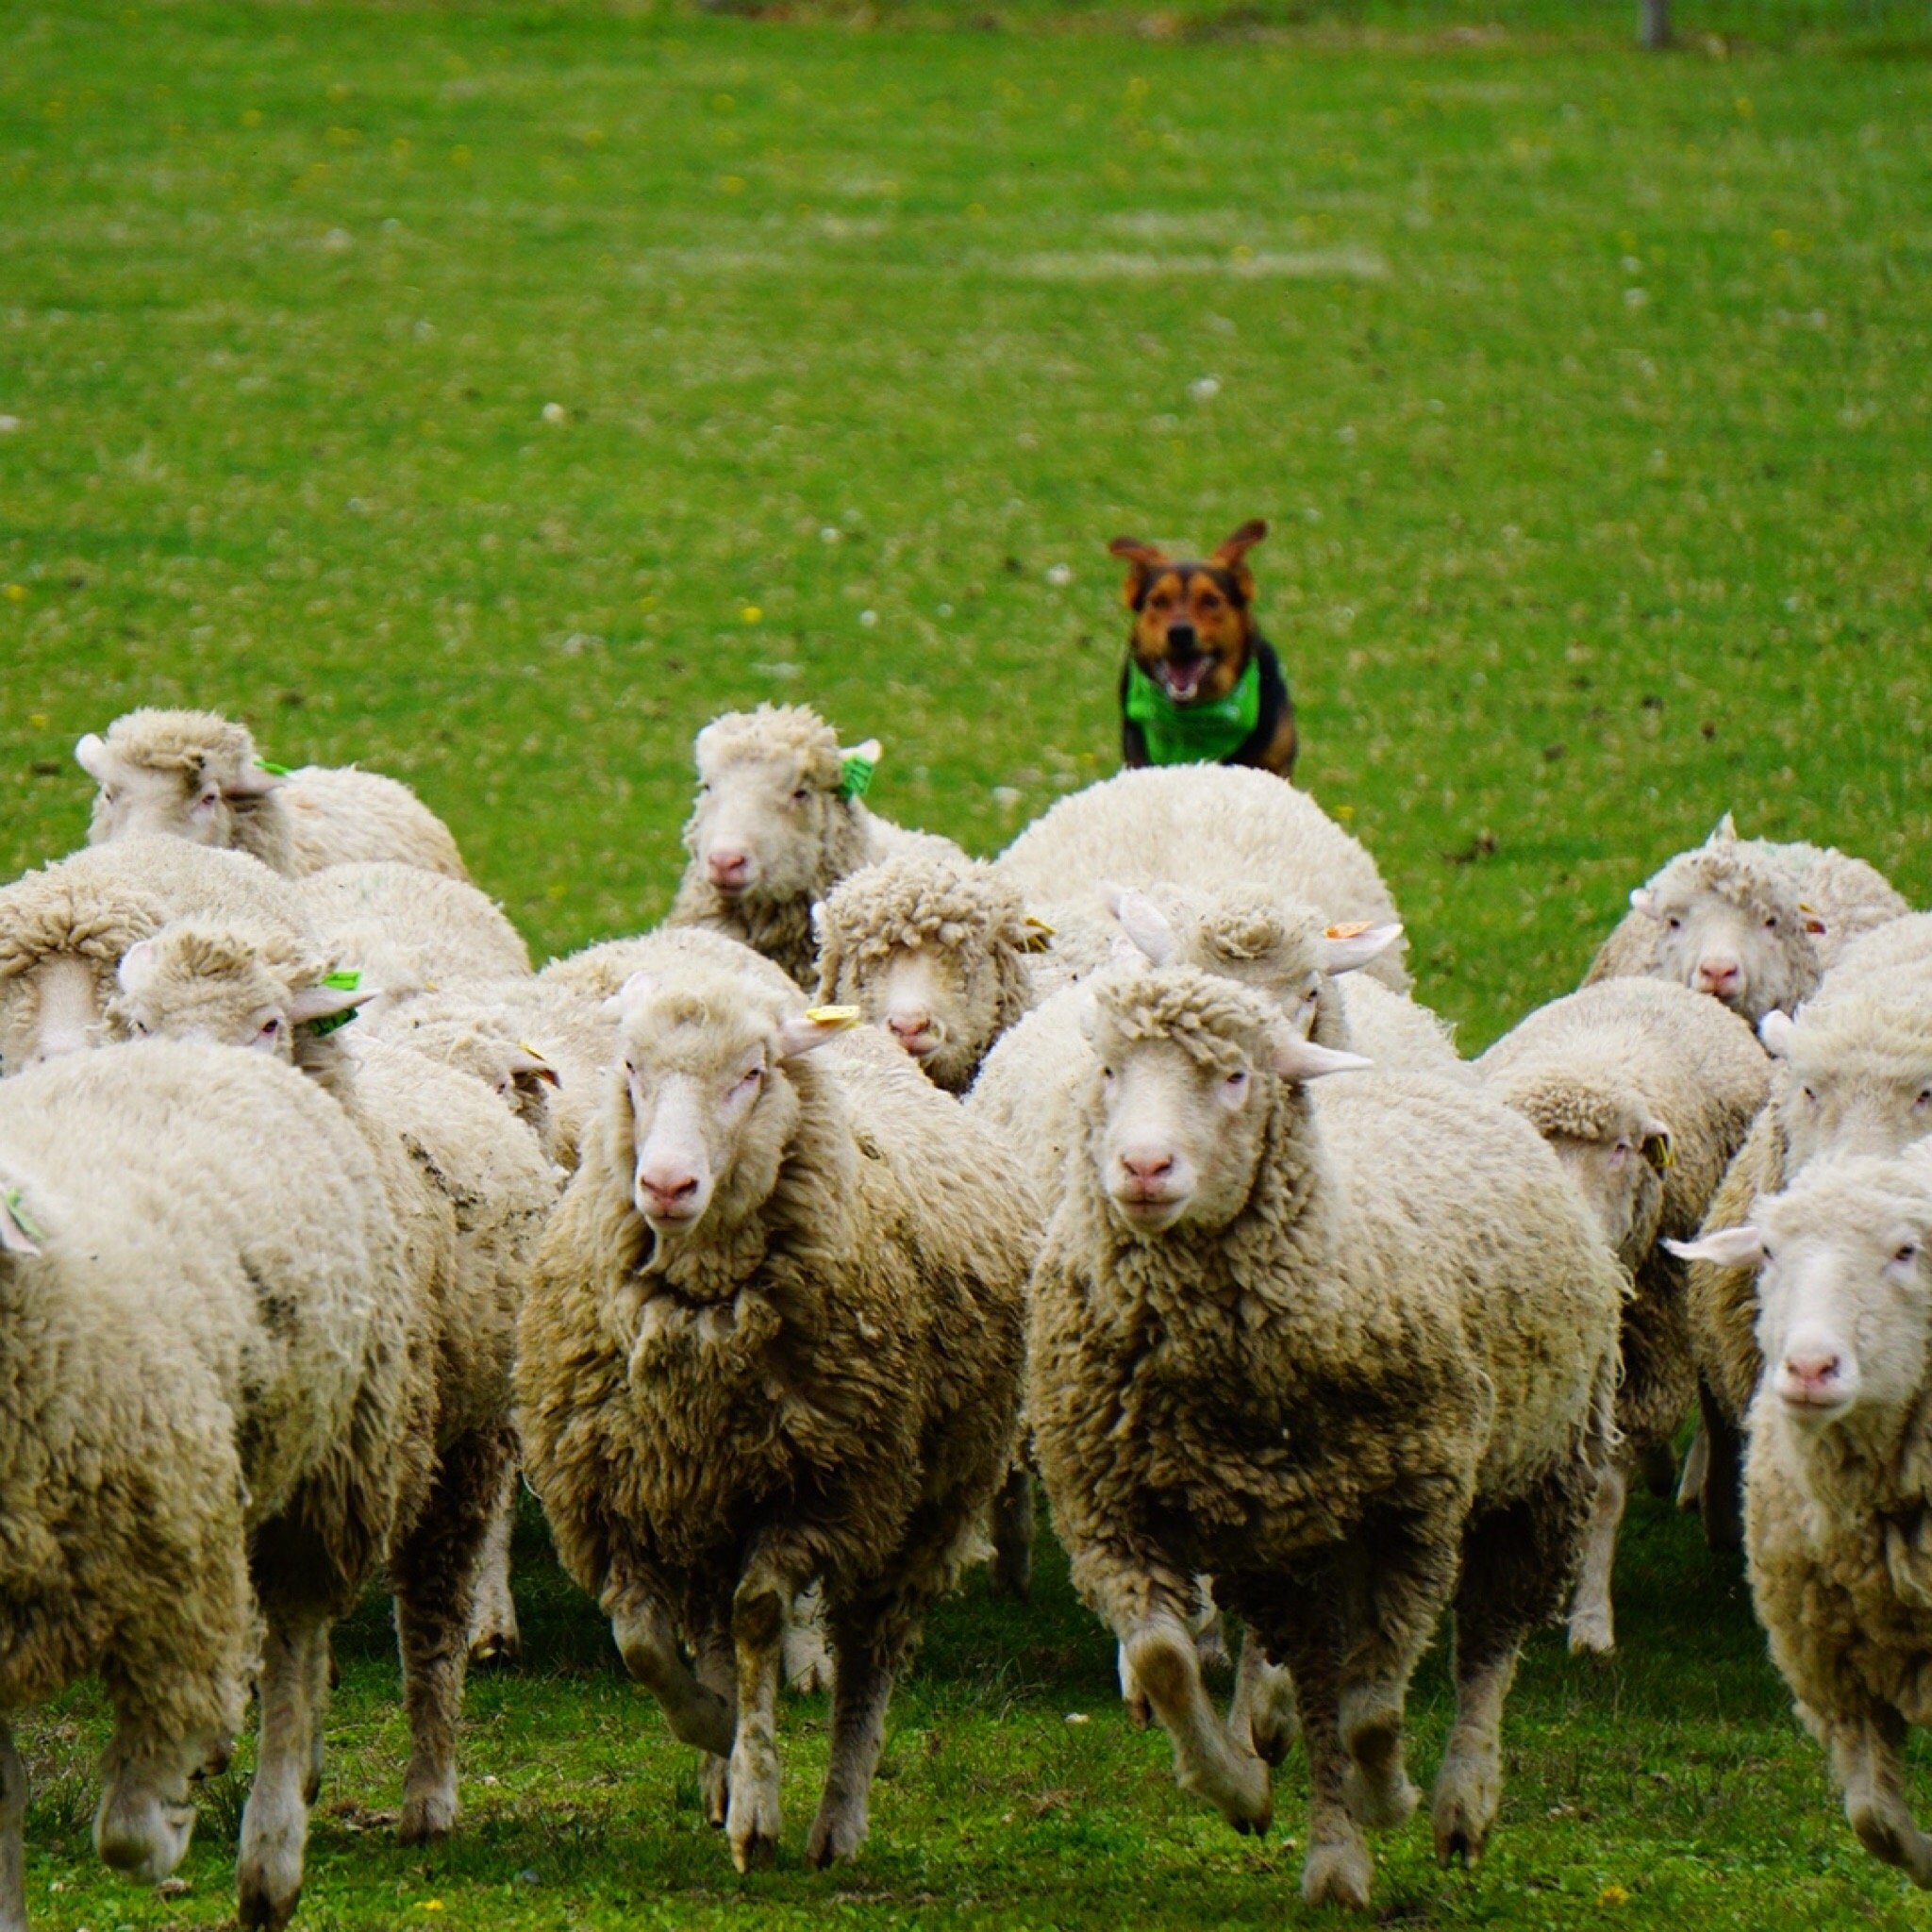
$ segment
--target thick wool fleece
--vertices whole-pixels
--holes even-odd
[[[1671,1440],[1695,1396],[1696,1381],[1686,1298],[1686,1265],[1662,1248],[1662,1240],[1690,1240],[1768,1092],[1771,1067],[1749,1025],[1717,1002],[1672,982],[1631,977],[1607,981],[1541,1008],[1482,1057],[1477,1069],[1496,1097],[1526,1118],[1545,1140],[1607,1144],[1628,1136],[1636,1161],[1645,1122],[1657,1121],[1670,1131],[1670,1164],[1650,1178],[1621,1260],[1632,1271],[1637,1294],[1624,1309],[1617,1421],[1629,1447],[1639,1451]]]
[[[293,877],[355,861],[393,860],[460,879],[469,877],[451,832],[404,784],[381,774],[350,768],[304,767],[267,791],[244,791],[239,788],[260,777],[256,743],[246,727],[211,713],[142,709],[117,719],[104,737],[103,750],[111,766],[177,776],[185,804],[202,785],[212,780],[224,793],[227,845],[256,857],[277,873]],[[111,836],[111,818],[104,791],[95,803],[90,836],[97,844]]]
[[[994,863],[1034,908],[1045,908],[1104,879],[1141,889],[1171,882],[1206,891],[1241,884],[1316,908],[1329,921],[1391,922],[1400,915],[1367,849],[1327,817],[1308,795],[1262,771],[1217,765],[1126,770],[1061,800],[1017,837]],[[1399,946],[1365,970],[1395,990],[1406,991],[1409,982]]]
[[[925,1068],[938,1086],[958,1093],[970,1085],[990,1047],[1033,1006],[1035,998],[1029,956],[1038,934],[1017,891],[987,864],[909,855],[865,867],[839,884],[821,907],[818,996],[822,1001],[858,1005],[871,979],[898,954],[922,951],[944,959],[960,988],[955,1028]]]
[[[1092,1159],[1074,1159],[1033,1277],[1028,1391],[1039,1459],[1079,1587],[1119,1631],[1145,1613],[1142,1578],[1181,1591],[1200,1571],[1215,1575],[1217,1598],[1268,1632],[1280,1617],[1274,1579],[1318,1576],[1402,1518],[1407,1545],[1451,1567],[1470,1519],[1544,1491],[1559,1492],[1545,1556],[1557,1606],[1609,1432],[1621,1275],[1574,1205],[1551,1155],[1525,1124],[1467,1087],[1422,1076],[1364,1075],[1335,1082],[1320,1103],[1267,1071],[1266,1048],[1279,1019],[1250,993],[1191,970],[1114,970],[1093,983],[1104,1012],[1131,1035],[1173,1040],[1213,1067],[1236,1046],[1247,1056],[1268,1120],[1248,1201],[1222,1229],[1147,1238],[1122,1228],[1108,1207]],[[1087,1119],[1099,1120],[1098,1070],[1086,1085]]]
[[[666,924],[708,927],[739,940],[781,966],[801,988],[816,984],[816,945],[810,908],[849,874],[897,850],[936,848],[963,857],[946,841],[900,830],[874,818],[858,798],[843,796],[843,765],[836,734],[808,707],[761,705],[753,712],[725,714],[704,728],[696,742],[697,762],[708,782],[721,782],[734,764],[792,760],[798,788],[810,794],[797,835],[808,848],[804,891],[789,886],[774,896],[756,887],[735,899],[719,892],[694,857],[687,867]],[[695,812],[683,832],[687,849],[694,852],[699,820]]]
[[[0,1661],[0,1712],[36,1702],[97,1669],[122,1719],[109,1761],[167,1738],[233,1735],[256,1664],[258,1632],[248,1562],[252,1537],[261,1593],[342,1607],[357,1599],[426,1482],[425,1448],[413,1429],[412,1311],[399,1271],[396,1237],[365,1150],[326,1095],[266,1057],[156,1041],[42,1065],[0,1088],[0,1186],[18,1192],[42,1241],[41,1257],[0,1256],[0,1594],[8,1606]],[[298,1573],[275,1574],[276,1540],[300,1529],[305,1553]]]
[[[692,1638],[727,1604],[751,1536],[778,1529],[818,1567],[829,1611],[875,1601],[878,1646],[889,1663],[909,1639],[920,1609],[949,1584],[974,1525],[1006,1473],[1015,1429],[1028,1214],[1012,1209],[1022,1177],[895,1047],[864,1032],[806,1059],[774,1063],[759,1104],[794,1109],[773,1187],[762,1199],[743,1174],[725,1178],[698,1229],[658,1248],[633,1204],[634,1129],[626,1081],[615,1074],[575,1175],[546,1234],[521,1326],[518,1380],[527,1473],[548,1513],[565,1567],[614,1612],[649,1594],[676,1609]],[[732,1026],[763,991],[743,975],[687,972],[649,1011],[650,1023]]]
[[[527,978],[532,970],[526,943],[498,905],[470,884],[392,860],[333,865],[300,881],[299,891],[314,930],[344,964],[363,972],[366,983],[391,996],[427,990],[460,979]]]

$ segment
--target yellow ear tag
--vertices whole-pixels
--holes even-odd
[[[1359,937],[1371,929],[1373,922],[1361,921],[1333,924],[1324,928],[1324,936],[1331,940],[1347,940]]]
[[[1034,915],[1028,914],[1024,918],[1024,935],[1022,949],[1032,954],[1049,951],[1056,930],[1052,925]]]
[[[817,1007],[808,1009],[805,1017],[816,1026],[850,1026],[859,1024],[863,1017],[862,1008],[857,1006],[835,1005]]]
[[[538,1049],[525,1041],[520,1041],[515,1042],[520,1050],[545,1066],[549,1064],[547,1057]]]
[[[1674,1154],[1673,1143],[1667,1135],[1651,1135],[1644,1140],[1641,1151],[1646,1161],[1659,1173],[1666,1171],[1674,1163]]]
[[[1814,935],[1823,935],[1827,929],[1827,924],[1816,908],[1801,901],[1797,908],[1804,930]]]

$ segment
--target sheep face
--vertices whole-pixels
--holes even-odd
[[[659,1239],[691,1234],[708,1216],[733,1226],[770,1198],[799,1122],[803,1101],[785,1066],[851,1023],[847,1014],[835,1019],[782,1013],[763,1000],[751,983],[729,974],[633,974],[614,1001],[620,1016],[622,1106],[632,1158],[632,1205]]]
[[[1663,1202],[1662,1173],[1671,1160],[1671,1137],[1661,1123],[1634,1109],[1625,1110],[1602,1138],[1548,1137],[1548,1142],[1583,1199],[1605,1240],[1626,1266],[1634,1268],[1651,1252],[1660,1228]]]
[[[118,996],[108,1005],[108,1021],[122,1037],[156,1036],[259,1050],[290,1063],[302,1064],[310,1030],[353,1009],[362,997],[358,991],[325,985],[325,963],[300,956],[275,941],[184,921],[132,948],[120,963]]]
[[[1924,1159],[1860,1159],[1826,1161],[1812,1168],[1786,1193],[1757,1203],[1752,1224],[1683,1244],[1686,1255],[1733,1267],[1759,1263],[1757,1340],[1767,1366],[1755,1414],[1778,1416],[1801,1431],[1840,1424],[1881,1434],[1917,1401],[1932,1364],[1932,1172]]]
[[[108,1036],[104,1014],[114,986],[112,966],[94,957],[62,953],[45,956],[0,978],[0,1072],[15,1074],[46,1059],[98,1044]]]
[[[868,1022],[880,1026],[924,1067],[935,1083],[955,1091],[965,1086],[1000,1026],[997,991],[989,970],[976,972],[963,943],[892,949],[880,963],[861,962],[854,974],[854,994]]]
[[[1632,908],[1656,924],[1656,974],[1717,998],[1754,1024],[1770,1010],[1789,1010],[1816,987],[1822,971],[1816,941],[1824,931],[1823,921],[1796,899],[1787,881],[1738,851],[1739,841],[1719,841],[1673,861],[1651,884],[1631,893]]]
[[[1893,1156],[1932,1133],[1932,1012],[1913,1030],[1924,1037],[1910,1043],[1904,1038],[1837,1040],[1831,1019],[1821,1014],[1816,1024],[1801,1024],[1772,1036],[1785,1044],[1788,1076],[1776,1103],[1787,1149],[1786,1171],[1791,1174],[1824,1155]]]
[[[213,848],[231,849],[245,842],[239,831],[238,815],[258,808],[281,780],[254,763],[252,743],[238,727],[225,724],[212,744],[175,746],[149,761],[125,755],[113,741],[90,734],[76,746],[76,758],[98,785],[88,833],[91,844],[103,844],[136,833],[173,836]]]
[[[1271,1008],[1241,991],[1187,968],[1151,974],[1129,970],[1098,985],[1087,1033],[1097,1058],[1088,1103],[1088,1155],[1101,1191],[1118,1223],[1136,1236],[1156,1237],[1181,1226],[1210,1234],[1231,1222],[1250,1199],[1281,1084],[1368,1065],[1359,1058],[1313,1045],[1283,1028]]]
[[[826,855],[853,812],[841,792],[842,767],[835,743],[756,742],[740,730],[719,731],[739,722],[729,718],[706,728],[696,741],[699,791],[683,836],[694,868],[724,899],[781,901],[813,896],[827,881]]]

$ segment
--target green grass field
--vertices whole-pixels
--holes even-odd
[[[1745,831],[1843,843],[1932,903],[1932,37],[1924,7],[1681,5],[1682,49],[1638,56],[1624,6],[1415,4],[811,8],[786,22],[638,6],[13,3],[0,16],[0,861],[9,873],[80,841],[87,802],[72,742],[139,702],[205,704],[247,717],[275,758],[360,759],[412,779],[541,950],[652,923],[675,881],[691,732],[720,708],[799,697],[886,746],[879,808],[991,851],[1058,793],[1112,769],[1120,608],[1106,541],[1121,529],[1202,544],[1263,513],[1262,611],[1304,707],[1303,781],[1374,848],[1409,920],[1422,991],[1477,1046],[1574,979],[1633,884],[1733,807]],[[533,1661],[473,1685],[463,1830],[444,1853],[402,1853],[382,1827],[404,1758],[384,1610],[351,1627],[301,1921],[308,1928],[978,1922],[1016,1926],[1296,1923],[1300,1773],[1285,1770],[1276,1834],[1257,1850],[1172,1788],[1164,1742],[1125,1727],[1105,1641],[1053,1566],[1034,1608],[951,1604],[897,1705],[871,1846],[850,1873],[808,1874],[796,1852],[824,1746],[822,1703],[791,1705],[788,1859],[744,1882],[699,1820],[693,1766],[620,1674],[593,1613],[555,1575],[532,1519],[524,1571]],[[1908,1926],[1926,1910],[1856,1848],[1768,1666],[1737,1578],[1660,1503],[1637,1506],[1620,1575],[1623,1660],[1587,1670],[1541,1641],[1513,1701],[1511,1785],[1491,1859],[1475,1876],[1436,1872],[1419,1822],[1384,1846],[1377,1911],[1412,1926]],[[110,1883],[88,1850],[99,1703],[84,1692],[30,1722],[29,1890],[38,1924],[66,1929],[225,1924],[240,1784],[220,1781],[176,1897]],[[1414,1700],[1424,1764],[1446,1724],[1436,1666]]]

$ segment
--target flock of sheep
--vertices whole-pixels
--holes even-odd
[[[1026,1589],[1038,1472],[1082,1593],[1118,1638],[1123,1694],[1170,1733],[1178,1780],[1247,1832],[1270,1823],[1273,1767],[1300,1734],[1312,1791],[1303,1895],[1360,1909],[1372,1891],[1367,1831],[1398,1827],[1421,1801],[1404,1761],[1404,1696],[1420,1654],[1454,1610],[1456,1715],[1429,1805],[1440,1857],[1480,1857],[1501,1803],[1503,1709],[1524,1637],[1566,1614],[1573,1648],[1610,1649],[1614,1542],[1630,1480],[1674,1483],[1673,1439],[1701,1414],[1681,1486],[1720,1541],[1742,1525],[1758,1614],[1867,1849],[1932,1886],[1932,1848],[1903,1797],[1901,1743],[1932,1694],[1932,930],[1871,867],[1835,852],[1716,834],[1641,886],[1581,990],[1537,1011],[1474,1064],[1409,992],[1397,909],[1369,854],[1302,792],[1268,774],[1216,765],[1129,771],[1058,802],[990,864],[873,816],[862,801],[878,748],[847,751],[809,709],[760,708],[701,732],[687,873],[665,925],[532,970],[523,939],[467,878],[450,832],[401,784],[364,771],[267,768],[244,728],[206,713],[136,711],[77,748],[98,789],[90,845],[0,891],[0,1717],[97,1672],[114,1710],[94,1841],[110,1865],[155,1881],[185,1854],[196,1777],[225,1761],[254,1693],[261,1738],[238,1856],[241,1923],[278,1928],[294,1910],[323,1762],[331,1624],[379,1574],[393,1588],[410,1747],[399,1831],[416,1840],[452,1828],[465,1662],[517,1646],[508,1532],[520,1468],[572,1574],[608,1610],[624,1659],[702,1757],[703,1804],[745,1870],[779,1845],[778,1693],[784,1674],[832,1684],[830,1767],[805,1854],[823,1866],[860,1847],[889,1696],[928,1607],[990,1549],[999,1585]],[[24,1929],[22,1764],[0,1723],[0,1932]],[[1240,1629],[1228,1711],[1209,1700],[1203,1665]]]

